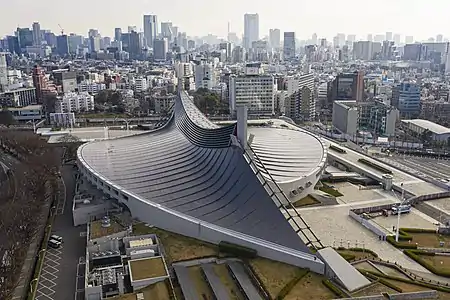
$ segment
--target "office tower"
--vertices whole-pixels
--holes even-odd
[[[276,89],[274,77],[269,74],[263,74],[260,63],[246,64],[244,75],[230,76],[229,88],[230,94],[230,99],[229,103],[230,107],[230,113],[235,115],[238,107],[241,106],[248,106],[248,115],[254,115],[271,116],[275,111],[275,99]]]
[[[391,105],[397,108],[400,112],[401,116],[408,118],[412,118],[417,117],[420,113],[420,104],[421,98],[420,96],[421,92],[420,88],[417,84],[410,82],[403,82],[393,87],[392,94],[392,98]]]
[[[100,37],[98,36],[91,36],[89,39],[89,49],[91,53],[95,52],[99,52],[101,48]]]
[[[144,34],[146,42],[146,46],[152,47],[153,45],[153,41],[157,38],[159,33],[158,29],[158,25],[157,16],[155,15],[145,15],[143,16],[144,30]]]
[[[281,36],[280,29],[270,29],[269,32],[269,39],[270,45],[271,47],[276,49],[280,48],[281,42]]]
[[[406,44],[404,47],[403,56],[403,60],[419,61],[422,55],[422,44],[418,44],[420,43],[416,44]]]
[[[8,75],[7,66],[6,53],[4,53],[0,52],[0,92],[5,90],[5,88],[8,84]]]
[[[414,40],[413,36],[406,36],[405,38],[405,42],[406,44],[410,44],[414,42]]]
[[[168,45],[168,39],[166,38],[162,38],[160,39],[155,39],[153,45],[153,56],[154,60],[161,60],[165,61],[167,59]]]
[[[68,38],[69,46],[69,53],[74,54],[78,53],[77,52],[78,47],[82,46],[84,38],[84,37],[80,35],[76,35],[72,33],[71,33]]]
[[[21,54],[21,50],[18,37],[14,36],[7,36],[6,40],[7,38],[8,49],[10,53]]]
[[[372,34],[368,34],[367,37],[367,41],[368,41],[372,42],[373,40],[373,35]]]
[[[353,43],[353,58],[357,60],[369,60],[373,59],[373,53],[374,55],[373,46],[373,42],[369,41],[359,41]]]
[[[34,22],[32,25],[33,35],[33,44],[39,46],[41,45],[42,41],[42,37],[41,32],[40,25],[38,22]]]
[[[399,45],[400,43],[401,38],[400,34],[394,34],[393,39],[395,45]]]
[[[347,36],[347,41],[351,43],[355,42],[356,40],[356,35],[352,34],[351,34]]]
[[[141,43],[139,34],[135,31],[131,31],[133,32],[129,33],[129,39],[128,50],[131,59],[137,59],[141,54],[142,45]]]
[[[332,84],[331,98],[329,102],[331,103],[337,100],[355,100],[359,102],[363,100],[364,84],[364,73],[360,71],[356,71],[352,73],[342,73],[338,75],[335,79]]]
[[[283,47],[284,59],[287,60],[294,58],[295,58],[295,32],[284,32],[284,42]]]
[[[33,44],[33,35],[32,31],[28,28],[17,28],[17,36],[19,40],[19,44],[21,48],[22,49],[26,49],[26,47],[34,45]]]
[[[56,35],[54,33],[50,32],[45,32],[44,35],[44,39],[48,46],[52,47],[56,47]]]
[[[257,14],[245,14],[244,17],[244,36],[243,45],[245,49],[250,49],[253,42],[259,40],[259,15]]]
[[[391,32],[386,32],[385,39],[388,41],[392,41],[393,39],[393,33]]]
[[[312,40],[311,41],[313,45],[317,45],[318,39],[318,37],[316,33],[315,32],[312,36]]]
[[[172,29],[173,25],[172,22],[161,22],[161,36],[164,38],[166,38],[171,42],[174,36],[173,35]]]
[[[122,29],[120,28],[115,28],[114,33],[114,37],[115,41],[121,41],[122,31]]]
[[[35,66],[32,72],[32,76],[33,84],[36,89],[36,100],[38,104],[41,104],[43,100],[44,90],[48,89],[47,88],[47,83],[44,70],[40,67],[39,66]]]
[[[436,42],[441,43],[443,40],[443,35],[442,34],[438,34],[436,37]]]
[[[338,33],[337,36],[338,46],[341,47],[344,45],[345,45],[346,35],[342,33]]]
[[[127,29],[128,33],[130,33],[134,31],[137,32],[137,26],[131,25],[129,25]]]
[[[383,35],[375,35],[374,40],[374,42],[381,42],[385,40],[385,36]]]
[[[57,42],[56,40],[57,48],[57,53],[62,57],[63,57],[69,54],[69,47],[68,36],[66,35],[59,35],[61,36],[57,36]]]
[[[99,31],[96,29],[89,29],[88,33],[88,37],[94,37],[99,36]]]

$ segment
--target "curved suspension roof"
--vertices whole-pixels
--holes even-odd
[[[286,220],[257,178],[243,156],[241,149],[230,146],[230,136],[234,131],[234,125],[219,128],[202,115],[189,98],[183,94],[176,101],[173,115],[168,124],[155,132],[134,136],[90,143],[82,145],[79,159],[92,168],[97,174],[133,195],[164,206],[177,212],[219,226],[266,240],[290,248],[307,252],[309,250]]]

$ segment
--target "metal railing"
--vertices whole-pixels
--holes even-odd
[[[324,247],[320,240],[312,230],[311,228],[301,216],[293,204],[281,189],[252,148],[248,144],[248,148],[244,150],[244,157],[247,159],[248,163],[253,170],[258,179],[265,189],[268,194],[274,201],[278,208],[282,210],[283,214],[289,223],[293,228],[297,234],[301,233],[305,240],[304,239],[306,246],[316,249],[320,249]],[[271,182],[270,184],[264,176],[268,176]],[[254,162],[258,162],[258,165]],[[287,202],[287,205],[283,204]],[[284,200],[283,202],[280,198]]]

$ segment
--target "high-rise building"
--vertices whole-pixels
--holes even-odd
[[[406,44],[404,47],[403,56],[403,60],[406,60],[417,61],[421,60],[422,55],[424,51],[422,44],[418,43],[416,44]]]
[[[34,22],[32,25],[33,35],[33,45],[35,45],[40,46],[42,42],[42,38],[40,25],[38,22]]]
[[[405,39],[405,43],[408,44],[414,43],[414,39],[413,36],[406,36]]]
[[[122,29],[120,28],[115,28],[114,33],[114,37],[115,41],[121,41],[122,31]]]
[[[157,16],[155,15],[144,15],[143,18],[144,30],[144,34],[146,42],[146,46],[152,47],[153,45],[153,41],[157,38],[159,33],[158,29],[158,25]]]
[[[19,54],[21,54],[21,50],[18,37],[14,36],[7,36],[7,40],[8,48],[9,52]]]
[[[318,37],[316,33],[315,32],[312,36],[312,38],[311,42],[313,45],[317,45],[318,41]]]
[[[78,53],[77,52],[78,47],[82,46],[84,38],[80,35],[76,35],[72,33],[71,33],[68,38],[69,46],[69,53],[74,54]]]
[[[351,34],[347,36],[347,41],[351,43],[355,42],[356,40],[356,35],[352,34]]]
[[[269,32],[269,39],[270,47],[272,48],[279,49],[281,44],[281,34],[280,29],[270,29]]]
[[[436,42],[439,43],[443,41],[443,35],[442,34],[438,34],[436,37]]]
[[[100,51],[101,46],[100,43],[100,37],[98,36],[91,36],[89,39],[89,50],[91,53],[96,52],[96,53]]]
[[[391,32],[386,32],[385,39],[385,40],[390,41],[394,40],[393,39],[393,33]]]
[[[47,83],[44,70],[38,66],[34,66],[32,74],[33,84],[36,89],[36,100],[38,104],[42,104],[44,92],[47,88]]]
[[[413,118],[417,117],[420,113],[421,108],[420,107],[421,98],[420,95],[421,93],[420,88],[417,84],[410,82],[404,82],[394,87],[392,91],[392,98],[391,105],[397,108],[400,112],[401,116],[409,118]]]
[[[4,53],[0,52],[0,91],[4,91],[6,86],[8,85],[8,75],[7,64],[6,53]]]
[[[372,34],[368,34],[367,37],[367,41],[368,41],[372,42],[373,40],[373,35]]]
[[[401,38],[400,34],[394,34],[393,38],[394,44],[398,46],[400,44]]]
[[[245,68],[245,74],[236,76],[231,76],[230,79],[229,91],[230,95],[230,112],[235,115],[238,107],[241,106],[247,106],[249,115],[260,115],[271,116],[275,110],[275,103],[276,87],[274,77],[271,75],[262,74],[260,63],[253,63],[251,64],[247,64]]]
[[[364,73],[360,71],[356,71],[352,73],[343,73],[338,75],[335,79],[332,84],[332,88],[331,95],[332,98],[330,102],[333,102],[337,100],[355,100],[360,103],[363,99],[364,87]]]
[[[156,60],[164,60],[164,62],[167,58],[168,46],[168,39],[166,38],[162,38],[160,39],[155,39],[153,43],[153,58]]]
[[[100,35],[98,30],[96,29],[89,29],[88,33],[88,37],[95,37]]]
[[[140,39],[140,37],[138,33],[134,31],[133,30],[130,34],[129,32],[129,39],[128,50],[131,59],[137,59],[141,54],[142,45]]]
[[[295,32],[284,32],[284,38],[283,47],[284,59],[287,60],[294,58],[295,58],[296,55],[295,50],[296,45],[295,42]]]
[[[33,32],[28,28],[17,28],[17,36],[19,40],[19,44],[21,49],[26,49],[26,47],[34,45],[33,44]]]
[[[57,47],[57,51],[58,55],[63,56],[61,57],[68,55],[69,53],[69,47],[68,36],[64,34],[64,35],[57,36],[57,42],[56,40]]]
[[[161,22],[161,36],[164,38],[166,38],[171,42],[174,36],[173,35],[172,29],[173,25],[172,22]]]
[[[259,16],[256,12],[256,14],[245,14],[244,17],[244,36],[243,45],[245,49],[250,49],[252,45],[253,42],[259,40]]]

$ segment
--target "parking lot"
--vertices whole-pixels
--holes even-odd
[[[73,299],[76,294],[77,287],[79,268],[79,263],[85,260],[86,242],[86,226],[74,227],[72,219],[72,210],[75,182],[75,173],[72,166],[64,166],[62,172],[65,188],[65,197],[57,203],[55,221],[52,229],[52,233],[63,238],[63,243],[61,247],[57,249],[47,248],[41,275],[37,289],[36,299],[41,300],[48,300]],[[84,284],[80,287],[84,290]]]

